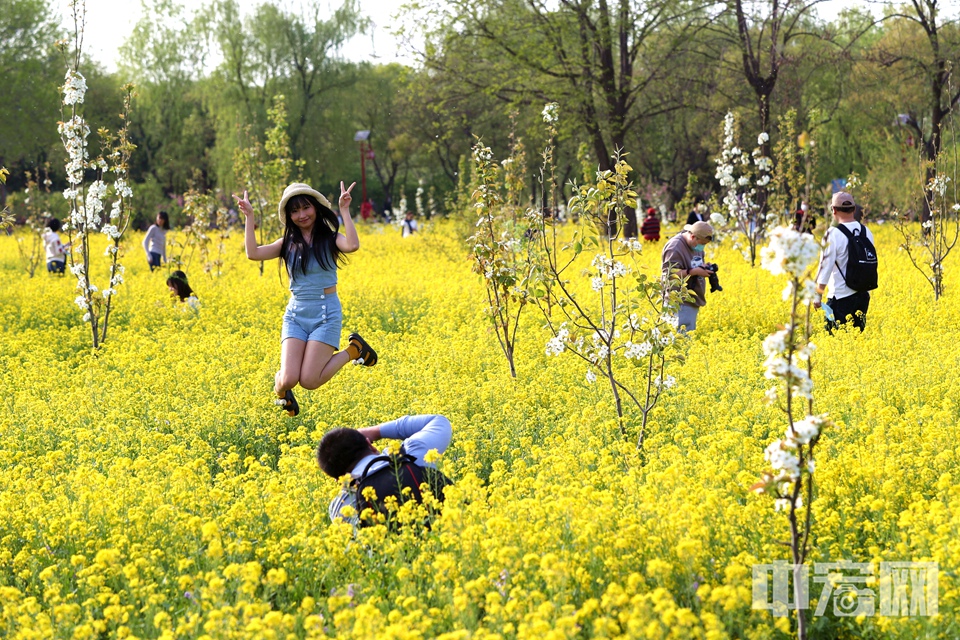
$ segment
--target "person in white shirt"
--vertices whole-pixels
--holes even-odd
[[[838,228],[830,228],[824,238],[824,247],[821,256],[816,279],[817,291],[821,299],[813,303],[816,309],[822,308],[822,297],[829,284],[830,294],[827,304],[834,318],[827,318],[826,327],[830,332],[839,325],[847,322],[851,317],[853,326],[863,332],[870,300],[869,291],[855,291],[846,282],[849,258],[849,242],[845,234]],[[868,228],[855,220],[856,205],[852,196],[845,192],[838,192],[833,195],[831,204],[834,220],[853,235],[864,233],[872,245],[874,241],[873,235]]]
[[[146,253],[151,272],[160,267],[162,262],[166,263],[166,243],[165,245],[166,231],[170,228],[168,215],[166,211],[160,211],[157,215],[155,223],[150,226],[143,240],[142,244]]]
[[[47,228],[42,237],[45,247],[47,267],[48,272],[63,275],[65,272],[65,258],[68,251],[69,244],[64,245],[61,241],[58,231],[62,228],[62,224],[58,219],[51,217],[47,222]]]
[[[418,229],[417,221],[414,218],[413,212],[407,212],[403,221],[402,222],[402,237],[406,238],[414,234]]]

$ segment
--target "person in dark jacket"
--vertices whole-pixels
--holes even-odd
[[[710,216],[708,208],[705,204],[701,202],[695,206],[694,210],[688,215],[686,222],[687,225],[692,225],[698,222],[710,222]]]

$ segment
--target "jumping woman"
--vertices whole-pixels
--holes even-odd
[[[285,226],[283,237],[267,245],[257,245],[253,210],[246,190],[242,198],[234,196],[245,218],[245,251],[249,260],[260,261],[281,258],[289,276],[291,296],[283,318],[280,368],[275,377],[276,403],[292,417],[300,412],[292,390],[298,384],[305,389],[315,389],[326,383],[348,362],[358,360],[365,366],[374,366],[378,360],[375,351],[356,333],[349,335],[347,349],[338,353],[342,321],[342,308],[336,292],[338,263],[344,262],[345,255],[359,250],[359,241],[349,208],[352,201],[351,191],[355,183],[345,189],[342,181],[339,208],[343,221],[343,233],[339,233],[339,222],[327,199],[317,191],[302,183],[291,184],[284,191],[278,207],[278,214]]]

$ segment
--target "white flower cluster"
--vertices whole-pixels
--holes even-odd
[[[930,180],[930,187],[931,191],[941,196],[945,194],[947,188],[947,184],[951,179],[948,175],[938,173],[935,177]]]
[[[492,151],[488,146],[478,145],[474,148],[473,155],[474,162],[493,162],[493,155]]]
[[[418,183],[418,185],[415,196],[415,205],[418,216],[422,219],[425,215],[423,204],[422,197],[424,193],[423,183],[423,179],[421,178]]]
[[[584,349],[584,355],[592,364],[597,364],[606,359],[610,352],[609,344],[613,340],[620,338],[620,331],[614,330],[612,339],[606,330],[601,330],[595,332],[591,337],[592,345]],[[578,342],[578,347],[583,349],[582,342]]]
[[[801,470],[798,452],[800,446],[809,444],[820,434],[825,423],[824,417],[818,416],[812,416],[808,415],[802,420],[795,423],[792,428],[788,425],[784,438],[773,442],[766,448],[764,456],[775,473],[773,481],[778,482],[787,480],[796,481],[800,476]],[[806,470],[812,474],[815,470],[815,463],[812,457],[806,463]]]
[[[623,329],[626,330],[638,331],[642,330],[643,325],[648,322],[648,318],[639,316],[635,313],[631,313],[627,322],[624,324]]]
[[[84,210],[86,215],[84,221],[88,228],[95,229],[99,227],[100,220],[100,216],[104,209],[103,199],[106,197],[107,187],[105,183],[101,180],[95,180],[90,185],[87,191]]]
[[[559,117],[559,104],[555,102],[551,102],[546,104],[542,112],[543,121],[548,124],[552,124],[557,122]]]
[[[113,269],[113,274],[111,278],[111,287],[116,287],[124,282],[123,273],[124,275],[125,270],[124,266],[120,264],[116,264]]]
[[[635,238],[620,238],[619,242],[622,248],[629,251],[640,252],[642,251],[642,244]]]
[[[723,215],[718,212],[713,212],[710,216],[710,220],[715,229],[725,227],[726,225],[726,220]]]
[[[766,368],[765,376],[769,379],[782,379],[791,386],[791,390],[794,395],[812,400],[813,383],[807,371],[789,361],[784,355],[788,348],[787,341],[791,329],[788,325],[784,330],[773,333],[764,340],[763,349],[767,358],[764,364]],[[796,351],[799,360],[807,360],[815,347],[810,343]],[[777,394],[773,391],[767,393],[768,399],[775,399]]]
[[[91,130],[81,116],[75,116],[69,120],[59,124],[58,129],[68,155],[68,162],[66,166],[67,180],[72,187],[64,192],[65,199],[74,199],[77,194],[76,186],[82,182],[88,156],[86,139]]]
[[[801,233],[789,227],[781,226],[769,233],[770,241],[768,245],[761,250],[761,263],[763,267],[775,275],[786,274],[796,279],[803,278],[808,269],[817,259],[819,252],[819,247],[811,234]]]
[[[566,341],[569,337],[569,332],[565,325],[561,325],[558,330],[556,336],[548,341],[546,347],[546,355],[559,355],[566,349]]]
[[[602,254],[597,254],[591,263],[592,267],[597,270],[600,276],[610,279],[619,277],[623,277],[631,273],[631,268],[627,265],[617,260],[609,258]]]
[[[653,349],[652,343],[648,342],[634,343],[628,340],[625,344],[624,356],[629,359],[641,360],[650,354]]]
[[[675,386],[676,382],[675,376],[667,375],[662,381],[660,375],[654,380],[654,384],[657,388],[662,390],[666,390],[670,389]]]
[[[790,499],[781,498],[776,500],[774,504],[775,510],[776,512],[789,510],[790,504]],[[798,509],[802,508],[803,505],[802,496],[797,495],[795,506]]]
[[[67,71],[63,88],[63,104],[69,106],[84,102],[84,98],[87,87],[84,76],[74,69],[71,69]]]

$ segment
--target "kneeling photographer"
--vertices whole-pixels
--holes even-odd
[[[683,303],[679,310],[679,325],[682,331],[692,331],[696,329],[697,316],[700,308],[706,305],[705,295],[706,281],[710,279],[711,291],[722,291],[717,274],[718,267],[705,261],[703,255],[703,247],[713,240],[714,231],[711,225],[703,220],[684,226],[684,231],[668,241],[663,249],[662,258],[663,277],[666,283],[676,286],[677,282],[687,278],[687,287],[694,297],[693,301]]]

